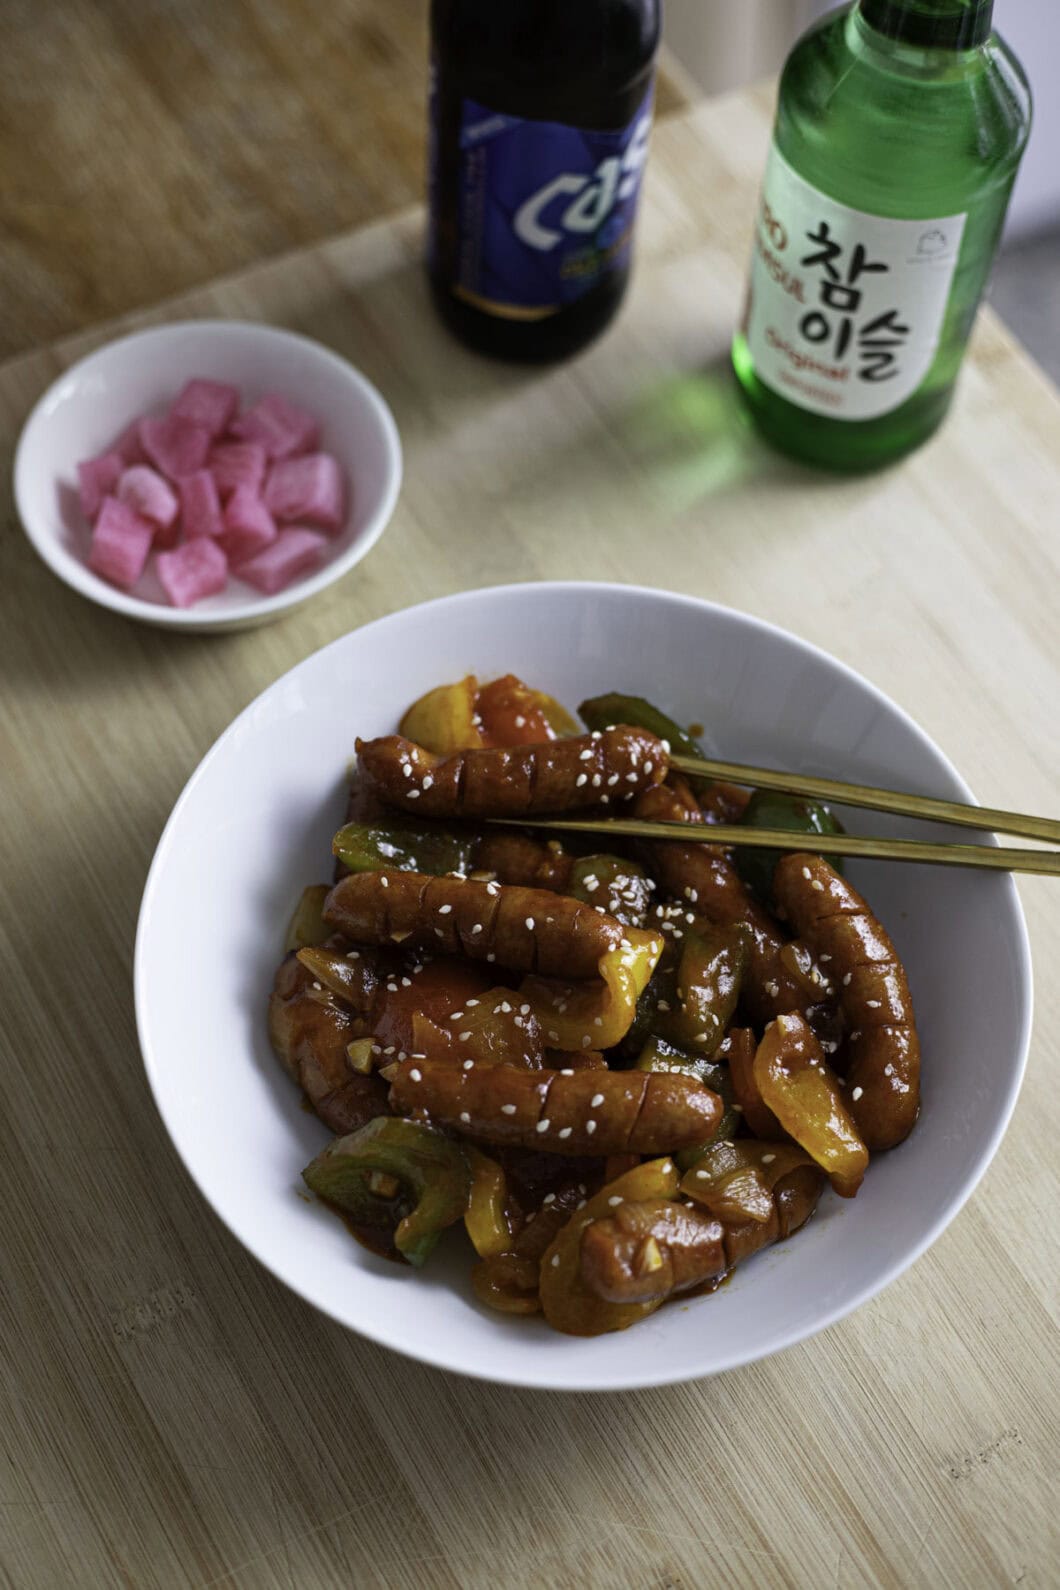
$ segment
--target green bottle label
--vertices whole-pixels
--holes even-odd
[[[967,214],[911,220],[874,215],[843,205],[804,180],[772,146],[757,223],[744,330],[757,377],[777,393],[805,409],[841,420],[868,420],[893,411],[915,391],[929,370],[937,349]]]

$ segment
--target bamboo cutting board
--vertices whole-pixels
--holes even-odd
[[[265,318],[322,339],[359,364],[390,398],[406,443],[407,484],[391,529],[363,566],[309,607],[266,630],[209,638],[166,634],[117,619],[68,592],[35,559],[9,512],[1,553],[0,744],[3,861],[0,1214],[4,1354],[0,1414],[0,1570],[15,1587],[162,1586],[641,1587],[1055,1584],[1057,1538],[1056,1177],[1060,890],[1043,880],[1021,882],[1038,966],[1038,1019],[1028,1082],[1005,1143],[979,1191],[936,1247],[879,1299],[814,1340],[717,1381],[630,1395],[562,1397],[471,1384],[400,1360],[318,1317],[257,1267],[207,1210],[176,1161],[147,1094],[135,1039],[130,982],[133,934],[144,875],[165,817],[195,763],[234,714],[284,669],[352,626],[409,603],[470,585],[544,577],[617,578],[710,596],[789,626],[860,669],[911,711],[992,804],[1055,809],[1058,774],[1057,512],[1060,501],[1060,399],[991,315],[982,316],[954,418],[907,464],[865,480],[830,480],[770,456],[743,424],[725,367],[768,134],[769,99],[756,92],[713,103],[660,126],[649,171],[639,276],[617,328],[575,364],[527,374],[477,361],[449,341],[431,314],[419,272],[421,217],[416,211],[218,283],[123,325],[201,314]],[[30,403],[57,371],[115,329],[21,357],[0,370],[0,422],[8,452]]]

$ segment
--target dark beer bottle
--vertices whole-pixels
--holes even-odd
[[[660,29],[659,0],[432,0],[428,274],[438,309],[455,333],[479,351],[505,358],[544,361],[568,355],[598,334],[616,312],[629,278],[635,215],[651,127],[653,70]]]

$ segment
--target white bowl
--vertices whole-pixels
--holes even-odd
[[[196,632],[252,627],[301,604],[352,569],[381,536],[395,507],[402,475],[401,446],[393,416],[377,389],[347,361],[311,339],[259,323],[217,320],[174,323],[136,333],[107,344],[65,371],[40,398],[25,424],[16,453],[14,475],[16,506],[28,537],[47,565],[72,588],[105,607],[157,626]],[[322,448],[335,454],[346,472],[350,501],[347,523],[330,541],[323,566],[280,593],[266,597],[233,577],[223,591],[184,610],[169,606],[151,566],[129,595],[94,574],[87,563],[91,532],[78,502],[76,464],[105,450],[136,416],[165,409],[194,375],[236,383],[246,406],[274,388],[321,418]]]
[[[470,1247],[453,1232],[423,1272],[402,1269],[359,1248],[332,1212],[306,1200],[299,1172],[328,1138],[269,1051],[264,1008],[289,914],[304,884],[329,878],[331,836],[343,817],[345,771],[355,736],[393,732],[403,707],[432,685],[475,671],[484,678],[512,670],[574,708],[583,697],[615,688],[646,695],[683,723],[702,722],[714,754],[968,801],[970,792],[944,756],[908,716],[856,673],[792,635],[733,610],[647,589],[591,584],[539,584],[474,591],[399,612],[339,639],[274,683],[223,734],[184,789],[163,835],[145,888],[134,964],[137,1016],[148,1077],[171,1137],[206,1199],[251,1252],[297,1293],[345,1325],[425,1362],[498,1382],[556,1389],[627,1389],[700,1377],[760,1358],[833,1324],[892,1280],[934,1241],[969,1195],[996,1150],[1015,1102],[1026,1058],[1032,1002],[1027,931],[1010,878],[919,866],[851,862],[850,873],[894,936],[912,985],[924,1052],[922,1117],[907,1143],[873,1161],[858,1199],[846,1203],[827,1192],[807,1229],[747,1263],[719,1293],[661,1311],[624,1333],[584,1341],[555,1334],[538,1318],[511,1318],[478,1308],[469,1289]],[[851,830],[970,836],[877,815],[850,813]]]

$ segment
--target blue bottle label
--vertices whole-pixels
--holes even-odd
[[[463,102],[460,128],[459,243],[454,293],[477,307],[510,319],[543,319],[570,304],[628,263],[641,179],[648,152],[653,96],[651,88],[629,125],[617,131],[599,131],[500,114],[470,99]]]

